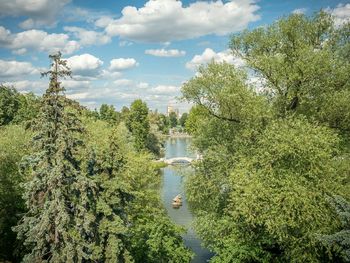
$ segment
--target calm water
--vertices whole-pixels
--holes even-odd
[[[191,261],[194,263],[199,263],[206,262],[212,255],[209,251],[201,246],[201,241],[196,236],[191,226],[193,218],[186,201],[186,196],[184,192],[183,179],[182,173],[190,172],[190,167],[182,168],[169,166],[163,169],[162,168],[163,178],[162,199],[170,217],[175,223],[184,226],[189,231],[183,236],[185,244],[195,253],[195,258]],[[166,158],[179,157],[193,157],[196,155],[188,149],[190,145],[191,139],[189,138],[171,138],[167,140],[165,147],[166,151],[165,156]],[[182,195],[183,205],[178,209],[173,209],[171,203],[173,198],[179,193]]]

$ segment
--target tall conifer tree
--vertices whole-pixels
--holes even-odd
[[[41,111],[36,126],[36,135],[33,140],[34,153],[26,158],[24,165],[24,171],[28,173],[30,180],[24,185],[25,189],[24,197],[28,210],[19,224],[14,230],[18,232],[18,236],[24,239],[29,252],[24,258],[24,262],[80,262],[90,258],[90,249],[94,243],[93,224],[95,217],[90,212],[93,208],[91,201],[94,197],[95,187],[92,181],[81,171],[81,161],[79,157],[79,151],[83,145],[80,137],[84,131],[80,122],[72,110],[66,109],[67,101],[64,95],[64,89],[58,79],[71,76],[71,72],[67,66],[65,61],[61,59],[61,53],[49,56],[52,61],[50,70],[41,75],[50,77],[50,84],[43,97]]]

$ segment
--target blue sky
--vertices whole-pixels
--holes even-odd
[[[60,50],[73,71],[73,79],[63,81],[68,96],[79,101],[89,108],[97,108],[103,103],[112,104],[118,109],[138,98],[145,100],[151,109],[157,109],[161,112],[165,112],[167,104],[172,104],[183,112],[191,106],[177,100],[181,94],[180,90],[182,83],[194,76],[199,65],[213,60],[239,64],[243,62],[233,57],[228,48],[229,36],[246,28],[251,29],[269,24],[279,18],[295,12],[309,15],[321,9],[333,14],[339,24],[350,18],[350,2],[346,0],[314,0],[304,1],[296,0],[282,1],[278,0],[186,1],[170,0],[130,1],[108,0],[99,1],[91,0],[0,0],[0,83],[12,85],[21,92],[32,91],[40,96],[46,88],[49,80],[40,78],[40,72],[49,66],[48,54]]]

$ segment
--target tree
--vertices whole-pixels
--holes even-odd
[[[32,93],[29,93],[25,94],[20,94],[19,97],[19,108],[13,121],[15,123],[19,123],[28,121],[32,121],[38,116],[41,102],[39,97],[38,97]]]
[[[126,124],[129,130],[132,134],[134,138],[134,146],[137,151],[141,151],[146,149],[147,141],[147,139],[149,135],[150,127],[148,117],[148,108],[145,102],[144,102],[140,99],[138,99],[133,102],[130,107],[130,110]]]
[[[207,246],[216,253],[213,262],[307,262],[330,261],[337,258],[339,251],[333,248],[327,251],[319,242],[319,235],[329,235],[338,231],[340,223],[326,200],[329,195],[342,195],[349,199],[349,145],[347,141],[348,118],[346,101],[348,97],[349,61],[338,56],[341,52],[347,58],[348,44],[344,39],[348,39],[348,25],[335,28],[330,16],[322,12],[310,18],[300,15],[294,15],[282,19],[267,27],[241,33],[232,37],[231,46],[234,53],[244,59],[247,67],[239,69],[224,63],[212,63],[199,69],[199,74],[184,84],[182,91],[184,98],[195,104],[189,115],[186,125],[194,138],[194,144],[203,155],[203,160],[196,165],[195,173],[189,176],[186,185],[188,199],[196,215],[196,230]],[[253,86],[246,76],[248,72],[262,79],[259,87]]]
[[[40,105],[40,99],[32,93],[24,94],[19,94],[15,88],[7,87],[0,84],[0,125],[6,125],[12,123],[21,123],[21,122],[33,120],[38,114],[39,109]]]
[[[79,151],[82,145],[81,137],[83,133],[83,129],[73,110],[66,108],[67,101],[62,94],[64,90],[58,79],[70,76],[71,73],[60,53],[49,56],[52,61],[51,70],[42,74],[50,76],[50,84],[43,97],[43,103],[35,129],[35,135],[33,139],[33,153],[27,157],[23,165],[23,172],[27,173],[30,180],[24,184],[24,198],[28,211],[23,217],[19,225],[14,228],[20,238],[25,240],[24,244],[28,247],[29,252],[24,258],[24,262],[40,262],[44,261],[61,262],[79,262],[89,259],[93,242],[94,216],[90,209],[94,206],[90,204],[94,198],[95,188],[93,181],[82,172]]]
[[[98,245],[95,259],[104,262],[132,262],[132,258],[126,246],[128,235],[128,216],[126,212],[126,207],[132,196],[129,192],[126,182],[123,181],[122,174],[125,170],[125,166],[127,162],[128,147],[127,128],[121,123],[117,128],[113,130],[109,140],[109,148],[102,155],[99,164],[97,159],[92,165],[92,171],[91,175],[95,176],[99,188],[98,191],[99,192],[96,206],[96,214],[98,229]]]
[[[148,138],[147,136],[146,146],[147,150],[148,150],[157,157],[160,157],[161,155],[161,146],[162,146],[157,136],[153,133],[149,133]]]
[[[130,203],[128,210],[130,225],[129,232],[130,236],[129,241],[129,249],[136,262],[154,263],[159,262],[190,262],[192,255],[191,251],[184,245],[180,234],[184,233],[184,229],[175,225],[169,219],[163,206],[162,206],[158,190],[161,183],[159,173],[154,169],[149,155],[143,154],[132,154],[130,161],[127,165],[127,169],[124,174],[124,178],[125,182],[129,182],[129,187],[134,198]]]
[[[196,230],[205,242],[216,254],[213,262],[243,262],[260,260],[271,261],[277,260],[288,261],[316,261],[319,255],[326,257],[316,243],[315,235],[319,232],[327,233],[335,229],[338,223],[332,220],[333,216],[325,199],[327,194],[344,191],[339,189],[345,182],[346,174],[336,169],[336,160],[340,158],[339,151],[339,139],[335,133],[328,128],[309,123],[305,118],[290,117],[282,119],[278,118],[274,119],[270,112],[270,106],[262,96],[254,93],[250,87],[239,81],[242,77],[239,71],[226,64],[217,65],[211,64],[206,69],[202,69],[201,74],[184,85],[183,92],[189,98],[197,99],[199,94],[204,94],[206,99],[191,111],[188,124],[192,126],[191,131],[196,137],[194,142],[204,155],[204,160],[195,168],[196,173],[190,176],[187,182],[188,199],[197,215]],[[221,79],[220,86],[216,83]]]
[[[350,125],[349,115],[345,112],[349,112],[349,93],[350,63],[348,59],[349,49],[348,41],[350,37],[349,23],[338,27],[334,27],[334,21],[331,16],[325,12],[320,12],[311,17],[300,14],[295,14],[279,20],[271,25],[235,35],[231,40],[230,46],[234,54],[242,58],[250,69],[256,73],[256,77],[264,80],[261,84],[268,93],[279,116],[297,113],[312,118],[316,118],[334,128],[342,130],[349,130]]]
[[[9,124],[15,117],[20,107],[19,95],[17,91],[13,88],[5,87],[7,86],[0,85],[0,126]]]
[[[129,116],[130,109],[128,107],[124,106],[123,106],[120,112],[121,116],[121,120],[125,122],[127,122],[127,120]]]
[[[169,119],[170,127],[173,128],[177,126],[178,122],[177,118],[177,114],[174,112],[170,112],[169,117]]]
[[[350,261],[350,203],[341,196],[332,196],[334,197],[329,198],[329,201],[335,210],[341,222],[341,230],[333,234],[321,236],[320,241],[327,247],[335,251],[345,263]]]
[[[23,175],[19,173],[18,165],[23,157],[30,152],[29,142],[31,134],[31,132],[18,125],[8,125],[0,129],[0,261],[7,262],[5,261],[19,262],[24,251],[23,246],[19,240],[16,240],[16,234],[10,229],[17,224],[20,219],[20,215],[26,212],[25,205],[22,196],[23,190],[21,185],[26,179]]]
[[[169,120],[167,116],[163,114],[159,114],[158,129],[164,134],[168,134],[169,132]]]
[[[112,124],[117,124],[119,121],[120,117],[118,113],[115,109],[113,105],[102,104],[100,108],[99,115],[100,115],[100,119],[104,120]]]
[[[179,124],[183,127],[185,127],[188,116],[188,113],[183,113],[180,118],[179,120]]]
[[[315,243],[315,233],[328,233],[336,228],[337,224],[326,200],[327,195],[338,192],[344,176],[337,171],[334,161],[339,145],[339,138],[329,129],[311,124],[304,119],[289,118],[281,120],[277,120],[268,125],[261,135],[257,139],[254,147],[247,148],[239,158],[237,163],[230,174],[230,181],[234,182],[230,186],[229,196],[230,202],[227,207],[228,215],[232,218],[236,219],[231,226],[233,230],[230,238],[233,243],[235,240],[255,252],[251,253],[243,252],[249,259],[254,258],[254,253],[259,252],[261,257],[266,257],[270,262],[274,257],[284,261],[316,261],[325,256]],[[233,255],[243,256],[239,248],[235,251],[231,248]],[[237,233],[238,229],[249,229],[253,232],[244,231]]]
[[[161,177],[152,162],[150,155],[144,152],[140,153],[135,151],[130,133],[123,123],[119,124],[117,128],[112,131],[110,126],[100,120],[94,121],[87,119],[87,127],[88,135],[87,147],[93,147],[95,155],[91,157],[90,170],[94,174],[99,186],[98,210],[96,218],[99,226],[99,239],[105,241],[99,242],[94,259],[103,261],[112,256],[118,256],[119,262],[127,262],[131,257],[136,262],[189,262],[192,254],[184,245],[180,235],[184,230],[172,223],[167,216],[159,196],[159,189],[161,182]]]

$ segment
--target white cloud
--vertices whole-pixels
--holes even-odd
[[[129,91],[133,91],[137,93],[140,92],[139,89],[143,90],[145,90],[150,87],[150,84],[145,82],[139,82],[127,79],[118,79],[112,82],[119,88],[128,88]]]
[[[34,30],[34,29],[21,32],[13,34],[8,30],[0,25],[0,46],[8,48],[13,50],[17,54],[23,54],[30,50],[36,50],[49,53],[54,52],[60,51],[65,54],[70,54],[81,48],[78,42],[73,40],[69,40],[69,36],[66,34],[55,34],[57,33],[48,34],[47,32],[40,30]]]
[[[103,61],[96,57],[90,54],[81,54],[83,55],[79,55],[73,56],[67,59],[67,65],[69,66],[72,71],[72,75],[74,76],[78,75],[79,76],[96,77],[100,74],[101,66],[103,65]]]
[[[101,17],[95,21],[95,25],[98,27],[102,27],[103,28],[107,26],[114,21],[113,18],[112,18],[108,16],[103,16]]]
[[[1,26],[0,27],[0,46],[10,46],[12,41],[12,36],[10,30],[7,29]]]
[[[71,95],[71,98],[77,99],[81,101],[83,105],[92,106],[88,103],[94,100],[93,107],[97,107],[102,103],[106,103],[111,104],[120,109],[123,105],[127,106],[130,105],[133,100],[137,99],[141,99],[146,102],[151,109],[159,109],[164,112],[165,112],[167,104],[170,102],[174,103],[174,96],[179,95],[180,87],[169,85],[158,85],[152,86],[147,83],[132,81],[125,79],[121,79],[120,81],[107,83],[104,87],[95,87],[85,91],[80,91]],[[116,83],[129,85],[128,87],[116,86]]]
[[[117,79],[119,80],[115,80],[113,83],[117,85],[115,86],[122,87],[129,87],[133,85],[135,83],[131,80],[127,79]]]
[[[81,81],[72,79],[65,79],[67,80],[62,80],[62,84],[68,92],[71,92],[73,90],[85,90],[89,88],[90,88],[91,82],[86,80]]]
[[[180,87],[176,86],[166,85],[158,85],[150,90],[151,93],[156,94],[171,94],[175,95],[180,92]]]
[[[1,60],[0,58],[0,77],[3,78],[15,78],[19,77],[22,78],[32,74],[39,74],[39,71],[35,68],[34,68],[32,64],[28,62],[11,61]]]
[[[299,8],[294,10],[293,9],[292,14],[305,14],[307,10],[307,8]]]
[[[195,55],[192,59],[192,60],[186,63],[186,68],[193,70],[196,70],[201,65],[209,63],[212,61],[219,62],[226,62],[234,65],[238,67],[240,67],[244,65],[244,61],[241,59],[234,56],[233,55],[230,50],[226,50],[221,52],[216,53],[215,51],[207,47],[201,55]]]
[[[133,42],[128,41],[124,40],[122,41],[120,41],[119,44],[120,47],[130,46],[133,45]]]
[[[346,4],[341,4],[337,5],[337,7],[333,9],[327,8],[326,11],[328,12],[334,17],[335,21],[335,25],[339,26],[345,23],[350,22],[350,3]]]
[[[71,33],[77,38],[78,38],[81,45],[101,45],[109,43],[111,40],[111,38],[102,32],[93,31],[84,29],[79,27],[64,27],[64,30]]]
[[[48,88],[48,83],[44,81],[36,81],[23,80],[19,81],[13,81],[2,83],[7,86],[11,86],[15,87],[18,91],[23,92],[33,92],[36,94],[41,95],[44,91],[44,90]]]
[[[235,0],[224,2],[221,0],[208,2],[200,1],[192,3],[187,6],[183,6],[181,1],[175,0],[151,0],[139,9],[130,5],[123,8],[121,17],[115,20],[107,19],[96,22],[99,26],[104,26],[107,33],[112,36],[118,36],[132,40],[148,42],[164,42],[176,40],[190,39],[209,34],[224,35],[244,29],[250,22],[258,20],[261,17],[255,13],[260,8],[255,4],[255,0]]]
[[[67,94],[67,97],[70,99],[75,100],[79,100],[89,98],[89,92],[81,92],[79,93]]]
[[[160,57],[178,57],[183,56],[187,53],[185,51],[174,49],[167,49],[169,50],[163,49],[147,49],[149,50],[145,50],[145,54],[147,54]]]
[[[108,70],[102,70],[101,74],[100,75],[101,78],[106,79],[116,79],[121,77],[122,75],[122,73],[117,71],[113,72],[112,72]]]
[[[144,89],[148,88],[149,86],[149,84],[145,82],[141,82],[137,84],[137,88]]]
[[[20,26],[25,29],[41,26],[53,25],[56,21],[56,17],[62,12],[62,8],[71,0],[13,0],[9,1],[0,1],[0,16],[15,16],[13,17],[22,16],[30,17],[21,23],[20,22]]]
[[[112,71],[119,71],[129,69],[138,66],[139,64],[135,59],[131,58],[120,58],[116,59],[113,59],[110,61],[110,65],[109,70]]]

